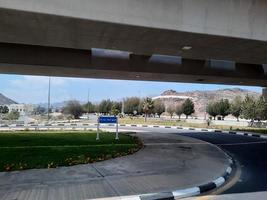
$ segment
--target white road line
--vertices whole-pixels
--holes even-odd
[[[261,144],[267,144],[267,141],[260,141],[256,142],[251,142],[237,143],[222,144],[217,144],[215,145],[224,146],[231,146],[246,145]]]

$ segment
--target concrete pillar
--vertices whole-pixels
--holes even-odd
[[[267,87],[266,87],[262,89],[262,95],[266,102],[267,100]]]

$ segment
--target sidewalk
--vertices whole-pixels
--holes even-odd
[[[137,134],[144,142],[145,148],[132,155],[102,162],[91,164],[68,167],[62,167],[55,169],[43,169],[22,171],[20,172],[0,173],[0,200],[55,200],[76,200],[117,196],[141,194],[174,190],[191,187],[205,183],[222,175],[229,164],[228,159],[224,153],[216,147],[207,143],[195,139],[164,133],[139,133]]]

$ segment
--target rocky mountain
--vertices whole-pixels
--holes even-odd
[[[16,102],[9,98],[0,93],[0,105],[3,105],[16,104]]]
[[[198,116],[204,116],[205,110],[206,105],[210,102],[215,101],[217,101],[223,98],[225,99],[229,99],[229,101],[232,101],[236,96],[240,96],[243,98],[247,95],[258,97],[262,94],[255,92],[238,88],[232,88],[230,89],[211,90],[203,91],[195,91],[181,92],[177,92],[173,90],[168,90],[163,92],[159,97],[163,97],[161,99],[163,100],[166,106],[168,106],[172,104],[178,104],[183,102],[185,97],[191,98],[193,101],[195,105],[195,115]],[[171,96],[171,98],[164,98],[164,96]]]

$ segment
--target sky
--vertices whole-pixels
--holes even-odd
[[[155,82],[141,81],[109,80],[105,79],[93,79],[73,78],[51,77],[51,102],[53,103],[71,100],[77,100],[86,102],[88,98],[88,90],[89,92],[89,100],[93,102],[98,102],[103,99],[120,100],[126,97],[132,96],[145,97],[151,97],[160,95],[163,92],[170,89],[180,92],[196,90],[211,90],[229,88],[236,88],[237,86],[202,84],[178,83]],[[26,103],[35,104],[47,102],[48,90],[48,77],[40,76],[10,75],[0,74],[0,93],[20,103]],[[261,92],[261,87],[244,87],[238,86],[239,88],[246,89],[254,91]]]

